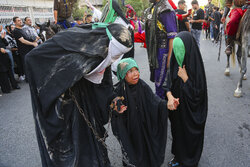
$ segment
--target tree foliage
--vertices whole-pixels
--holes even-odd
[[[226,7],[225,6],[225,0],[212,0],[212,3],[216,6],[222,8]]]
[[[125,5],[128,4],[129,4],[133,7],[136,12],[137,16],[142,16],[144,12],[144,10],[148,8],[150,4],[149,1],[150,0],[125,0]],[[122,9],[124,12],[125,14],[126,10],[126,8],[124,5],[123,7],[122,0],[117,0],[117,1],[120,5]],[[103,6],[105,6],[109,0],[103,0]]]
[[[76,1],[78,2],[74,4],[73,13],[72,14],[73,18],[77,18],[77,17],[81,19],[82,18],[83,18],[85,11],[87,14],[91,14],[93,12],[85,6],[83,8],[79,8],[79,0]]]

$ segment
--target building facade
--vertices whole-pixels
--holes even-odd
[[[48,20],[54,20],[53,13],[53,0],[0,0],[0,24],[4,25],[6,24],[10,24],[12,21],[13,16],[17,16],[23,19],[28,16],[32,19],[33,23],[38,22],[42,23]]]

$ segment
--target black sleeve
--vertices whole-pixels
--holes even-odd
[[[218,26],[220,23],[220,17],[219,13],[215,13],[215,24]]]
[[[14,37],[16,40],[16,41],[23,37],[23,34],[19,31],[14,31],[14,34],[13,32]]]
[[[5,46],[8,46],[8,41],[4,38],[2,38],[2,40]]]
[[[204,11],[202,10],[200,10],[199,15],[199,19],[202,20],[204,19]]]
[[[58,10],[58,0],[54,0],[54,10]]]

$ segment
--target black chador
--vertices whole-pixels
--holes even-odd
[[[172,146],[172,152],[175,156],[175,161],[179,162],[183,167],[197,167],[202,153],[204,140],[204,132],[207,115],[208,105],[207,88],[205,72],[203,63],[200,51],[195,40],[192,35],[188,32],[181,32],[175,38],[180,38],[184,45],[185,53],[184,57],[183,66],[185,65],[186,71],[188,76],[188,80],[184,83],[184,82],[178,75],[179,66],[174,51],[171,58],[170,73],[167,86],[167,92],[170,91],[175,98],[179,98],[179,105],[176,111],[169,113],[169,117],[171,122],[171,130],[173,139]]]
[[[128,108],[124,113],[114,115],[112,119],[112,126],[113,132],[121,144],[124,157],[124,165],[140,167],[160,167],[164,161],[167,136],[167,129],[168,113],[166,107],[166,101],[161,99],[153,93],[151,89],[143,80],[139,80],[139,82],[135,85],[129,85],[124,80],[119,83],[116,89],[117,96],[122,96],[125,98],[124,103]]]

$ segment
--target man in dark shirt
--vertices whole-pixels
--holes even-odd
[[[212,41],[214,40],[213,25],[213,21],[210,19],[215,17],[213,15],[213,10],[214,4],[212,4],[212,0],[208,0],[208,3],[205,7],[205,14],[206,12],[205,20],[207,20],[210,24],[210,37],[212,40]]]
[[[213,19],[213,29],[215,42],[217,43],[219,39],[218,40],[218,35],[220,30],[220,26],[221,14],[218,12],[219,8],[215,6],[213,8],[214,21]]]
[[[193,9],[195,10],[193,15],[193,19],[189,21],[191,22],[189,23],[192,23],[192,27],[191,32],[196,40],[197,43],[200,48],[200,37],[202,29],[202,24],[204,21],[204,11],[200,8],[197,0],[193,0],[191,3]]]
[[[75,24],[72,16],[73,8],[74,4],[78,1],[76,0],[54,0],[54,14],[55,24],[58,24],[62,26],[62,28],[66,29],[74,26]]]
[[[182,20],[178,20],[178,32],[184,31],[188,31],[191,32],[190,25],[187,19],[188,18],[186,18]],[[178,9],[176,9],[176,13],[179,14],[185,14],[188,13],[183,10],[186,8],[186,4],[185,0],[180,0],[178,3]]]
[[[35,47],[38,46],[37,42],[35,41],[31,41],[33,40],[29,38],[22,29],[22,21],[19,17],[15,17],[14,16],[13,21],[16,27],[13,32],[13,35],[17,43],[18,49],[18,51],[22,58],[22,63],[25,71],[25,55]]]

